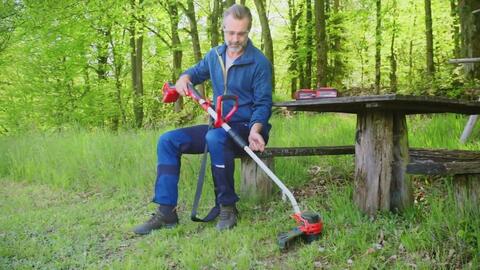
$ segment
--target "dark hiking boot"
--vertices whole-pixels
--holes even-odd
[[[219,220],[216,226],[217,230],[221,231],[231,229],[235,226],[236,226],[237,220],[238,210],[237,210],[235,205],[221,205],[220,208]]]
[[[133,229],[133,232],[140,235],[145,235],[150,233],[154,230],[165,228],[174,228],[178,223],[178,218],[175,206],[170,206],[160,205],[155,214],[153,214],[151,218],[143,224],[138,226]]]

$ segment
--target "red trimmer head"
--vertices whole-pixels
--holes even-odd
[[[292,241],[297,238],[301,236],[306,243],[310,243],[314,241],[319,239],[323,227],[323,223],[319,214],[311,211],[305,211],[300,213],[296,213],[292,216],[297,222],[299,226],[286,233],[281,233],[278,237],[278,244],[281,250],[286,250],[289,246]]]

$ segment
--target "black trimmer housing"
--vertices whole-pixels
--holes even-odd
[[[290,231],[282,233],[278,236],[278,245],[282,251],[287,250],[290,245],[293,241],[299,237],[301,237],[305,242],[309,244],[314,241],[319,239],[321,233],[323,228],[323,223],[319,214],[312,211],[306,211],[294,214],[292,217],[296,220],[299,225]]]

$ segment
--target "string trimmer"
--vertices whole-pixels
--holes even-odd
[[[295,198],[292,193],[282,182],[264,163],[249,147],[247,143],[231,129],[227,122],[237,110],[238,106],[238,97],[230,95],[225,95],[217,97],[216,112],[212,107],[210,101],[202,96],[190,83],[186,95],[190,97],[197,103],[213,118],[215,127],[224,129],[231,137],[257,164],[283,192],[287,197],[292,205],[294,214],[292,216],[296,221],[298,226],[290,231],[279,235],[278,240],[278,244],[282,250],[287,248],[292,240],[298,237],[302,237],[306,243],[310,243],[319,238],[323,225],[321,218],[319,214],[311,211],[301,211]],[[163,102],[167,103],[174,102],[178,99],[179,95],[175,89],[175,85],[169,83],[165,83],[162,90],[163,94]],[[224,100],[234,101],[234,105],[225,118],[223,118],[222,107]]]

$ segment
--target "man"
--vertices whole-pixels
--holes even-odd
[[[236,133],[249,142],[250,148],[255,151],[263,151],[268,138],[268,134],[271,126],[268,122],[271,114],[272,98],[272,73],[271,64],[261,52],[254,47],[248,36],[252,23],[252,17],[249,9],[243,6],[235,4],[225,11],[223,18],[223,28],[225,44],[212,49],[207,54],[200,62],[182,74],[176,83],[176,91],[181,95],[185,96],[189,82],[195,85],[211,78],[214,95],[214,102],[218,96],[226,94],[238,96],[239,109],[230,120],[229,124]],[[203,153],[206,143],[210,155],[216,198],[216,205],[220,206],[220,217],[216,227],[219,231],[229,229],[236,225],[238,212],[235,205],[239,199],[234,189],[234,157],[242,151],[222,128],[209,128],[206,124],[174,130],[167,132],[160,137],[157,148],[157,176],[153,201],[159,205],[157,212],[150,220],[134,229],[136,234],[147,234],[156,229],[174,227],[178,222],[178,217],[176,211],[181,154],[185,153],[194,154]],[[223,111],[229,112],[233,104],[224,104]]]

